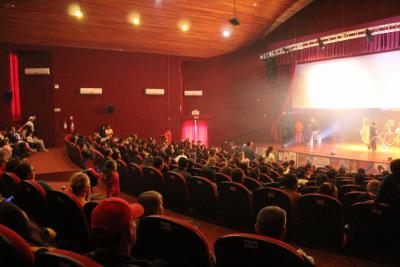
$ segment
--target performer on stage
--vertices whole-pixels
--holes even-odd
[[[295,130],[295,138],[296,144],[302,144],[304,139],[303,136],[303,124],[299,121],[297,121],[294,126]]]
[[[397,128],[395,130],[395,144],[396,146],[400,146],[400,123],[399,121]]]
[[[377,148],[377,141],[378,135],[377,131],[376,124],[375,122],[372,122],[370,127],[369,130],[369,149],[371,149],[375,152]]]
[[[316,119],[312,117],[310,120],[309,127],[312,131],[311,138],[310,136],[309,144],[312,148],[314,144],[315,141],[319,147],[321,144],[321,137],[319,132],[319,128]]]
[[[363,143],[368,147],[369,147],[370,143],[369,132],[370,134],[370,124],[368,119],[367,118],[363,118],[362,123],[362,127],[360,131],[360,135]]]

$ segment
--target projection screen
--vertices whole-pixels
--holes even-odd
[[[383,109],[387,110],[392,109],[400,109],[400,51],[390,52],[361,56],[301,64],[296,66],[296,70],[295,79],[293,83],[292,109]]]

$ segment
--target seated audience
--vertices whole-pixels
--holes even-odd
[[[174,172],[176,172],[182,175],[183,175],[184,178],[187,179],[191,177],[191,175],[187,170],[189,166],[189,160],[185,157],[180,157],[178,161],[178,168],[174,169]]]
[[[222,168],[221,168],[219,172],[228,176],[229,177],[231,177],[233,170],[234,169],[230,166],[226,166]]]
[[[154,157],[152,161],[152,166],[157,169],[161,171],[159,172],[163,172],[164,168],[164,161],[162,157],[158,156],[156,157]]]
[[[7,150],[0,148],[0,175],[2,175],[2,174],[5,170],[5,166],[10,157],[11,156]]]
[[[233,169],[231,177],[232,181],[238,183],[243,184],[244,182],[244,174],[243,170],[239,168],[234,168],[236,169]]]
[[[400,159],[396,159],[390,162],[390,168],[391,174],[384,178],[376,198],[377,202],[381,202],[385,203],[389,205],[396,211],[400,211]]]
[[[298,181],[295,175],[291,174],[288,174],[284,176],[281,182],[283,189],[289,196],[291,201],[292,210],[295,210],[297,205],[298,199],[299,199],[301,195],[297,192],[298,186]]]
[[[142,193],[141,193],[137,199],[137,203],[141,204],[144,208],[144,212],[143,216],[156,215],[163,215],[164,213],[163,200],[162,196],[159,192],[155,191],[147,191]]]
[[[255,227],[256,233],[262,235],[276,239],[283,241],[286,233],[286,214],[285,210],[281,209],[280,207],[274,206],[268,206],[260,210],[257,216]],[[313,257],[309,256],[300,249],[296,251],[301,255],[302,255],[306,262],[308,266],[315,266],[315,263]]]
[[[8,160],[6,164],[5,165],[5,171],[8,172],[15,173],[17,165],[22,162],[21,161],[19,158],[13,158],[9,160]]]
[[[116,164],[114,160],[107,160],[105,164],[102,173],[100,177],[101,181],[103,182],[105,186],[106,196],[109,197],[114,196],[118,196],[118,195],[120,191],[119,181],[119,177]]]
[[[71,176],[69,180],[69,184],[70,192],[78,198],[82,206],[83,206],[89,201],[91,193],[90,182],[88,175],[82,172],[77,172]]]
[[[322,194],[330,196],[337,198],[338,196],[338,190],[336,186],[328,182],[325,182],[319,187],[317,192],[318,194]]]
[[[92,211],[92,223],[91,227],[99,248],[86,255],[106,267],[133,267],[138,266],[136,259],[131,254],[131,252],[136,240],[136,219],[141,217],[144,213],[143,207],[139,204],[130,204],[121,198],[111,197],[100,202],[98,206]]]
[[[32,165],[26,161],[23,161],[17,165],[15,169],[15,174],[22,180],[35,180],[35,173],[34,169]],[[37,183],[47,192],[51,191],[53,190],[49,184],[43,180],[36,180]]]

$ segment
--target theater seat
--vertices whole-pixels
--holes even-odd
[[[128,177],[126,192],[124,192],[131,195],[135,195],[137,196],[144,191],[144,181],[142,168],[138,164],[134,163],[129,163],[128,166],[128,173],[129,179]]]
[[[343,199],[343,197],[346,193],[354,191],[365,191],[365,189],[357,185],[351,184],[345,184],[347,185],[343,185],[338,188],[338,198],[341,202]]]
[[[259,235],[239,233],[226,235],[216,240],[214,247],[217,267],[240,267],[244,266],[259,267],[269,266],[278,267],[283,267],[294,266],[298,267],[305,266],[304,260],[293,247],[285,243],[275,239]]]
[[[298,235],[298,241],[308,244],[330,249],[337,250],[341,249],[343,245],[344,224],[343,213],[343,209],[341,203],[335,198],[330,196],[319,194],[308,194],[300,197],[298,203],[297,211],[298,215],[298,220],[296,224],[296,232]]]
[[[262,183],[266,183],[273,182],[273,180],[269,175],[262,173],[260,173],[260,180]]]
[[[119,175],[119,183],[121,192],[125,192],[124,193],[128,191],[128,183],[129,177],[127,164],[122,160],[117,160],[117,171]]]
[[[194,226],[182,220],[167,216],[149,216],[141,219],[137,229],[137,240],[132,252],[137,259],[145,259],[150,260],[159,259],[163,259],[167,261],[169,266],[192,267],[205,267],[212,266],[210,262],[210,256],[208,244],[202,233]]]
[[[167,202],[168,206],[173,209],[184,211],[189,211],[191,208],[191,204],[190,197],[185,178],[181,174],[174,172],[170,171],[164,174],[165,188],[165,195]]]
[[[36,256],[35,263],[35,267],[45,267],[49,266],[56,267],[66,267],[64,266],[73,267],[99,267],[103,266],[93,260],[85,256],[67,250],[55,249],[48,250],[42,249],[37,252],[35,256]]]
[[[254,228],[255,219],[253,209],[253,202],[250,190],[249,190],[243,185],[238,183],[232,182],[223,182],[218,185],[218,192],[220,212],[222,222],[227,226],[241,228],[239,229],[250,231]]]
[[[48,203],[54,224],[54,227],[57,233],[57,240],[64,242],[72,242],[76,246],[76,250],[80,252],[85,252],[92,249],[92,237],[84,211],[78,199],[70,193],[66,193],[59,191],[52,191],[47,194],[46,198]]]
[[[149,166],[142,168],[144,180],[145,188],[145,190],[153,190],[158,192],[162,194],[164,193],[164,181],[162,173],[157,169],[153,167]]]
[[[247,177],[246,178],[245,176],[243,185],[253,193],[259,188],[261,187],[261,183],[257,180],[253,178]]]
[[[349,212],[348,246],[352,251],[366,254],[379,255],[391,255],[398,254],[399,242],[399,222],[399,214],[393,214],[388,205],[381,203],[375,203],[372,201],[365,201],[352,205]]]
[[[9,172],[4,172],[2,176],[2,182],[1,184],[0,193],[3,197],[7,198],[11,196],[12,196],[16,199],[19,192],[19,184],[21,180],[18,176],[13,173]]]
[[[207,179],[202,177],[193,176],[187,180],[187,184],[192,204],[193,209],[196,216],[204,217],[212,219],[218,219],[218,203],[217,188],[215,184],[211,182]]]
[[[41,226],[50,227],[51,223],[49,210],[46,199],[46,192],[36,181],[32,180],[24,180],[26,181],[21,181],[20,186],[19,204],[22,209],[29,214],[31,218]]]
[[[222,173],[216,173],[215,176],[215,180],[217,184],[221,183],[222,182],[230,182],[232,181],[230,177]]]
[[[304,195],[304,194],[317,193],[317,192],[319,188],[318,186],[307,186],[305,187],[301,189],[300,188],[300,193]]]
[[[0,265],[10,267],[19,267],[23,266],[29,267],[33,267],[35,259],[33,254],[28,243],[18,234],[4,225],[0,225]]]

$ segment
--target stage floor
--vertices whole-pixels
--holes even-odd
[[[276,150],[282,150],[292,152],[310,154],[319,156],[323,156],[356,160],[363,161],[377,162],[386,163],[390,162],[389,158],[395,159],[396,158],[400,158],[400,147],[394,147],[394,146],[385,148],[382,146],[380,144],[375,152],[369,150],[364,144],[360,143],[342,143],[340,144],[323,144],[319,147],[317,146],[311,147],[304,145],[296,145],[283,148],[279,146],[275,146]]]

